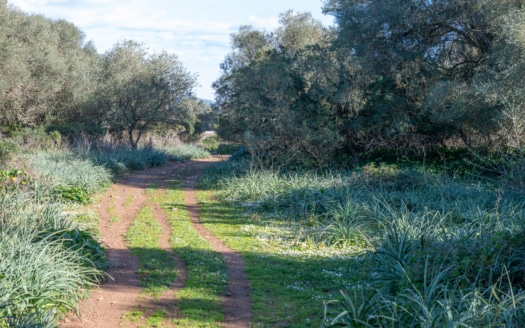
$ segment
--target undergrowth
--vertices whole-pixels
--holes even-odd
[[[0,268],[0,326],[24,327],[29,322],[42,325],[52,325],[60,314],[74,309],[80,299],[87,296],[87,289],[95,286],[105,275],[102,270],[107,269],[107,261],[104,251],[97,242],[68,216],[64,214],[62,205],[52,202],[47,191],[36,188],[32,191],[20,191],[3,194],[0,198]]]
[[[172,160],[185,161],[189,160],[198,159],[209,158],[211,155],[209,151],[201,147],[195,145],[189,144],[184,144],[174,147],[167,147],[162,149]]]
[[[242,208],[246,220],[228,224],[238,226],[235,231],[244,231],[269,247],[277,260],[284,261],[291,249],[300,257],[309,254],[337,258],[341,252],[352,252],[356,257],[346,259],[347,267],[361,267],[358,281],[343,275],[339,282],[341,293],[339,298],[326,287],[323,325],[355,327],[443,327],[454,326],[477,327],[486,325],[495,326],[518,327],[525,325],[525,295],[522,291],[524,287],[525,253],[523,238],[525,212],[521,195],[498,185],[481,180],[458,179],[446,174],[426,171],[415,166],[404,168],[396,165],[371,164],[354,171],[323,173],[282,172],[241,169],[238,164],[221,164],[208,171],[202,185],[216,190],[215,197],[230,206]],[[289,263],[286,276],[294,276],[304,264],[297,260]],[[304,307],[297,301],[287,315]],[[320,266],[314,269],[320,277],[324,269]],[[257,310],[263,312],[272,311],[268,305]],[[296,277],[299,287],[307,281]],[[274,297],[280,293],[281,287],[275,287]],[[319,306],[318,311],[322,317],[323,306]],[[258,276],[251,273],[250,280]]]

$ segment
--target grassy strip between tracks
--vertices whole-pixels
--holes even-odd
[[[176,297],[178,301],[177,306],[179,313],[173,323],[180,327],[220,327],[225,318],[224,310],[221,303],[221,299],[225,292],[228,280],[224,260],[219,253],[215,252],[207,241],[196,232],[190,220],[179,181],[170,181],[170,186],[165,193],[160,193],[157,198],[168,217],[172,229],[171,244],[174,250],[182,259],[186,265],[187,275],[187,280],[183,289],[177,293]]]

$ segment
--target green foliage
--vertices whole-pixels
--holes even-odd
[[[50,328],[55,326],[54,311],[48,311],[36,310],[35,312],[29,313],[17,313],[10,315],[5,318],[5,323],[7,327],[20,328],[24,328],[28,327],[35,328]]]
[[[135,149],[128,147],[118,147],[110,145],[103,145],[97,145],[91,149],[90,146],[80,147],[74,150],[73,155],[89,163],[92,163],[100,169],[104,168],[113,174],[118,175],[133,170],[138,170],[150,167],[161,166],[167,162],[168,156],[165,151],[149,147],[142,147]]]
[[[48,191],[35,184],[35,189],[27,191],[12,191],[5,194],[0,198],[0,263],[0,275],[2,283],[0,289],[0,312],[0,324],[13,324],[32,323],[44,326],[53,325],[60,313],[74,309],[79,300],[87,295],[86,289],[95,286],[104,275],[100,269],[108,267],[104,252],[99,243],[94,240],[92,236],[78,229],[73,221],[63,213],[62,205],[53,202]]]
[[[312,18],[310,14],[288,12],[281,15],[281,27],[273,33],[255,30],[250,27],[241,27],[238,33],[232,36],[232,51],[227,57],[222,66],[224,74],[214,84],[218,96],[216,101],[221,110],[219,134],[226,139],[244,144],[258,165],[275,165],[279,166],[296,165],[313,166],[326,165],[341,146],[341,137],[337,130],[338,119],[327,99],[334,96],[321,90],[319,83],[324,83],[326,79],[336,78],[339,74],[335,72],[335,55],[325,47],[330,37],[330,33],[322,28],[321,24]]]
[[[205,147],[205,149],[211,152],[216,152],[220,144],[220,141],[218,137],[216,136],[210,136],[205,138],[201,141]]]
[[[103,167],[95,165],[92,161],[83,158],[70,151],[50,151],[28,155],[28,163],[30,167],[39,172],[42,178],[46,180],[50,184],[56,187],[57,193],[66,197],[66,199],[75,199],[78,201],[86,201],[86,195],[99,191],[110,183],[111,179],[110,173]]]
[[[361,255],[359,264],[359,281],[351,281],[349,277],[340,282],[343,297],[334,301],[334,296],[327,296],[324,325],[329,326],[362,327],[427,327],[432,321],[438,326],[455,326],[461,324],[470,327],[478,327],[488,323],[495,326],[521,327],[525,318],[522,270],[524,266],[523,223],[524,211],[520,194],[515,193],[510,186],[502,189],[497,185],[475,180],[453,178],[444,172],[426,171],[414,166],[407,168],[393,164],[368,164],[354,171],[325,174],[261,171],[233,168],[231,163],[221,163],[219,167],[209,171],[210,177],[203,182],[220,190],[217,196],[221,200],[241,206],[247,218],[242,231],[248,231],[272,246],[299,252],[315,250],[326,252],[348,251],[353,250]]]
[[[51,124],[46,126],[45,131],[48,133],[55,131],[59,133],[59,135],[71,141],[73,141],[81,135],[85,135],[95,137],[102,137],[106,132],[102,126],[90,120],[86,120],[82,122],[67,122],[60,124]]]
[[[207,104],[194,98],[192,92],[196,80],[195,76],[185,71],[176,56],[163,52],[159,54],[149,54],[144,46],[132,41],[118,42],[113,49],[102,55],[97,52],[92,41],[85,42],[85,34],[72,24],[63,20],[49,19],[43,16],[25,13],[4,1],[0,5],[0,24],[4,28],[0,37],[2,66],[0,70],[0,130],[10,135],[26,128],[36,128],[44,126],[48,132],[56,130],[66,139],[70,140],[80,136],[99,137],[108,131],[117,135],[128,133],[130,146],[136,147],[143,133],[156,122],[184,125],[190,134],[214,123],[216,116]]]
[[[90,203],[90,196],[86,190],[79,187],[58,186],[54,188],[54,192],[60,200],[61,199],[71,201],[86,205]]]
[[[95,267],[96,269],[105,271],[109,269],[109,263],[107,257],[106,251],[99,242],[95,239],[91,233],[76,228],[74,229],[55,231],[44,231],[40,233],[40,238],[46,239],[50,241],[58,241],[67,249],[78,253],[81,257],[86,267]]]
[[[13,156],[20,152],[20,149],[18,145],[10,141],[6,140],[0,140],[0,161],[4,162],[10,160]]]
[[[9,304],[4,308],[0,310],[0,318],[12,317],[16,315],[25,317],[33,312],[43,309],[60,311],[73,310],[80,299],[86,296],[86,288],[93,287],[101,276],[101,272],[92,267],[83,265],[83,256],[65,248],[59,243],[46,240],[34,241],[34,234],[24,235],[17,234],[9,236],[2,232],[0,238],[2,261],[0,265],[0,271],[2,275],[2,292],[0,300]]]
[[[148,54],[146,48],[139,43],[128,40],[118,43],[104,55],[103,80],[97,92],[98,102],[106,111],[105,120],[112,133],[128,133],[129,145],[137,149],[142,134],[158,122],[178,124],[188,118],[188,105],[192,96],[192,90],[195,84],[196,78],[185,70],[175,55],[164,52],[157,54]],[[191,118],[185,121],[191,122]]]
[[[9,140],[18,145],[24,152],[35,151],[41,151],[53,149],[61,149],[63,145],[62,142],[62,137],[59,132],[55,131],[47,131],[42,127],[37,128],[24,128],[9,132],[11,136]]]
[[[294,167],[332,167],[336,164],[351,168],[361,154],[372,151],[411,152],[452,144],[478,149],[491,149],[509,146],[519,149],[524,145],[524,102],[522,86],[525,45],[522,41],[524,16],[523,3],[514,1],[472,1],[467,3],[457,0],[422,2],[331,0],[324,3],[325,12],[334,16],[337,25],[332,29],[324,28],[307,14],[288,12],[281,15],[280,26],[274,31],[268,32],[244,26],[232,37],[232,52],[224,59],[222,75],[214,84],[221,113],[219,130],[221,137],[243,143],[259,166]]]
[[[0,125],[8,130],[15,130],[20,127],[34,127],[53,119],[55,115],[70,116],[72,110],[77,108],[90,95],[90,88],[96,80],[92,78],[93,74],[92,58],[98,56],[95,52],[84,51],[84,35],[76,26],[63,20],[52,20],[39,15],[29,15],[9,5],[4,0],[0,5],[0,20],[3,30],[0,42],[3,46],[0,85],[0,94],[2,99],[0,114]]]

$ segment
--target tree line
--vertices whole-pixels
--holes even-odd
[[[231,51],[221,65],[222,73],[214,85],[221,114],[220,135],[244,143],[250,151],[268,164],[323,166],[337,161],[349,163],[369,152],[383,150],[399,152],[420,150],[451,145],[485,150],[523,148],[525,115],[525,0],[413,0],[324,0],[324,12],[335,17],[335,27],[325,27],[308,13],[286,12],[280,15],[280,26],[271,32],[244,25],[231,36]]]
[[[63,20],[53,20],[40,15],[31,15],[7,4],[7,0],[0,0],[0,129],[5,135],[24,128],[53,127],[62,133],[101,135],[109,133],[125,137],[132,147],[136,147],[143,133],[154,128],[173,128],[193,135],[201,117],[211,114],[209,106],[195,97],[193,90],[196,85],[196,75],[187,71],[175,55],[165,52],[150,54],[145,45],[131,40],[119,41],[111,50],[99,55],[92,41],[86,42],[84,33],[73,24]]]

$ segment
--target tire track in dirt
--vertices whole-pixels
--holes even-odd
[[[178,256],[171,246],[170,242],[171,234],[171,226],[169,222],[168,217],[159,204],[150,199],[149,205],[153,211],[153,216],[162,229],[162,233],[159,239],[159,245],[160,249],[167,252],[172,259],[177,269],[177,278],[161,297],[149,302],[150,312],[157,310],[163,309],[168,311],[168,318],[175,318],[177,313],[176,308],[179,300],[175,298],[175,294],[183,288],[187,279],[187,273],[186,266],[182,259]],[[173,177],[182,167],[188,164],[178,164],[170,163],[161,181],[157,181],[158,193],[164,193],[167,186],[167,180]]]
[[[226,328],[240,328],[248,327],[253,317],[251,302],[249,295],[249,285],[247,276],[244,270],[244,261],[240,255],[228,247],[219,239],[214,236],[208,229],[204,227],[200,221],[200,208],[199,208],[195,190],[198,179],[207,163],[199,165],[195,165],[191,171],[187,174],[185,181],[184,188],[185,203],[189,213],[194,228],[211,244],[215,251],[221,254],[225,260],[229,278],[227,294],[223,299],[223,304],[226,314],[226,322],[222,325]]]
[[[77,328],[81,327],[100,328],[111,328],[115,327],[128,328],[135,327],[142,323],[122,322],[122,318],[125,313],[139,309],[148,313],[160,309],[166,309],[172,318],[175,314],[178,301],[174,295],[183,288],[187,277],[185,264],[170,246],[171,227],[166,214],[146,193],[146,189],[152,185],[156,185],[161,193],[166,188],[168,180],[176,176],[185,178],[184,190],[185,203],[194,227],[225,259],[229,278],[227,295],[223,299],[223,304],[226,314],[226,322],[222,325],[227,328],[248,327],[253,315],[248,291],[249,285],[244,269],[244,262],[239,254],[230,249],[200,223],[200,212],[197,202],[195,189],[197,181],[204,168],[220,158],[182,163],[170,163],[166,166],[132,173],[118,180],[102,197],[96,208],[99,214],[99,228],[102,243],[107,250],[110,263],[109,275],[113,278],[101,284],[98,289],[91,292],[91,297],[81,303],[77,314],[68,314],[60,324],[61,328]],[[140,285],[140,279],[137,273],[138,261],[127,246],[124,237],[139,211],[146,206],[150,206],[153,210],[155,219],[161,226],[163,232],[159,241],[160,248],[168,252],[173,259],[178,272],[177,279],[158,300],[139,296],[143,289]]]
[[[121,322],[122,316],[127,312],[140,308],[166,308],[173,304],[174,300],[163,297],[154,303],[139,299],[139,295],[143,288],[140,285],[140,279],[137,273],[138,261],[127,246],[124,237],[140,209],[151,204],[145,190],[153,184],[164,186],[167,178],[174,175],[181,164],[170,163],[169,166],[150,169],[132,173],[118,180],[102,197],[96,208],[99,215],[99,229],[102,243],[107,251],[110,264],[109,274],[112,278],[101,284],[98,289],[91,292],[90,299],[83,301],[80,305],[78,314],[70,314],[61,322],[60,327],[67,328],[89,327],[91,328],[134,327],[134,324]],[[162,249],[169,250],[176,264],[179,273],[176,282],[170,288],[171,295],[178,289],[182,288],[186,275],[184,264],[171,249],[169,242],[170,228],[165,215],[158,205],[154,207],[155,217],[164,230],[160,241]]]

